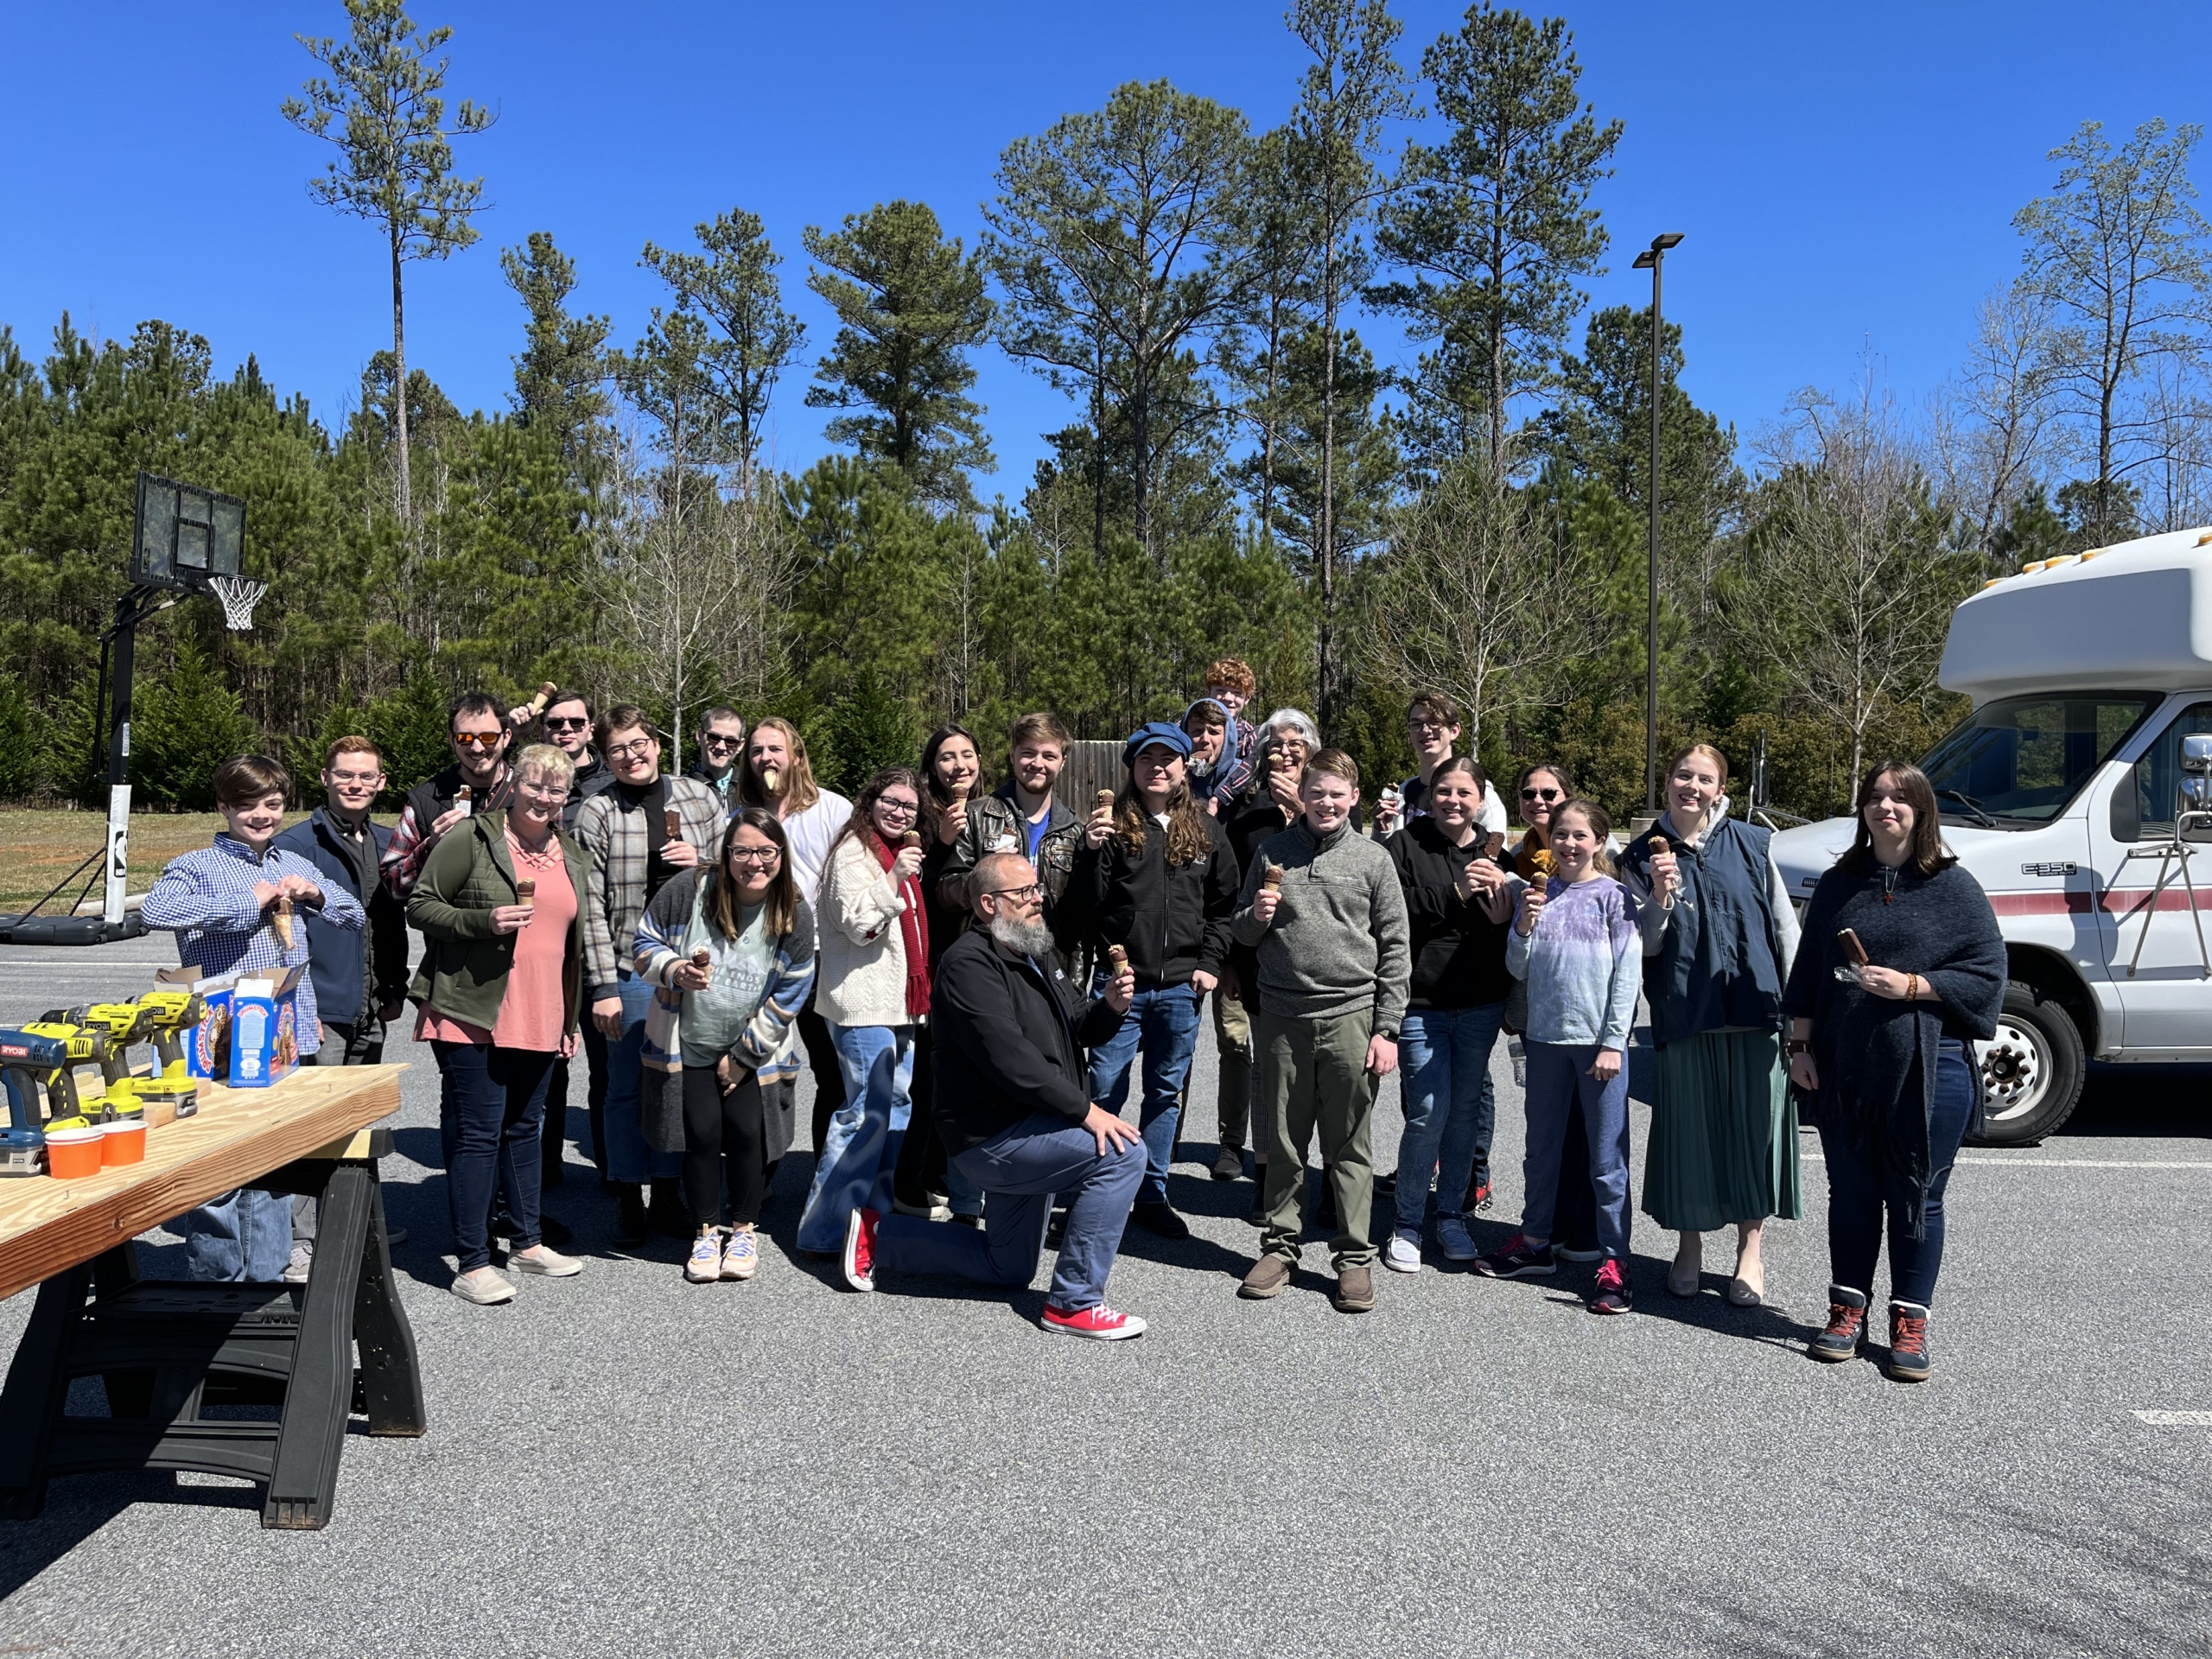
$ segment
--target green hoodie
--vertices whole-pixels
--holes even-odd
[[[1257,947],[1260,1007],[1268,1014],[1289,1018],[1325,1019],[1373,1007],[1375,1033],[1397,1033],[1408,1001],[1411,969],[1410,931],[1403,894],[1394,864],[1382,846],[1346,825],[1319,839],[1303,820],[1263,843],[1247,874],[1231,929],[1239,944]],[[1251,906],[1270,862],[1283,867],[1281,900],[1271,925],[1256,918]]]

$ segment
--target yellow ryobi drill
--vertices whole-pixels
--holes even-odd
[[[193,1116],[198,1107],[198,1084],[190,1075],[185,1045],[194,1039],[208,1011],[205,998],[194,991],[157,990],[141,995],[135,1005],[150,1016],[156,1066],[148,1077],[137,1080],[135,1090],[143,1105],[165,1099],[172,1103],[175,1118]]]
[[[130,1056],[130,1047],[150,1040],[157,1027],[157,1014],[134,1002],[88,1005],[50,1012],[41,1016],[41,1026],[70,1026],[102,1031],[108,1039],[101,1065],[104,1084],[103,1098],[107,1113],[114,1115],[139,1109],[136,1096],[140,1080],[133,1076]]]

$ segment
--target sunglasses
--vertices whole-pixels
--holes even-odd
[[[742,738],[709,734],[704,735],[702,741],[707,747],[714,749],[727,749],[734,750],[741,747]]]
[[[592,721],[587,717],[546,717],[543,722],[547,730],[579,730],[588,729]]]
[[[456,747],[478,748],[488,751],[497,747],[506,734],[503,732],[492,734],[454,733],[451,740]]]
[[[1522,799],[1525,801],[1556,801],[1562,798],[1562,791],[1556,789],[1542,790],[1525,787],[1520,791]]]

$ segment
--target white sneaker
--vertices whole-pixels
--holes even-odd
[[[726,1280],[743,1281],[754,1277],[759,1263],[755,1231],[749,1227],[732,1230],[728,1237],[721,1262],[721,1276]]]
[[[580,1274],[583,1264],[580,1259],[557,1252],[541,1242],[527,1249],[510,1255],[509,1267],[524,1273],[549,1277],[567,1277]]]
[[[1395,1232],[1386,1243],[1382,1252],[1382,1260],[1385,1267],[1394,1271],[1407,1274],[1417,1273],[1423,1266],[1418,1236],[1402,1232]]]
[[[1456,1217],[1441,1218],[1436,1230],[1440,1249],[1447,1261],[1470,1262],[1477,1259],[1479,1254],[1464,1219]]]
[[[516,1287],[494,1269],[487,1266],[456,1276],[449,1287],[455,1297],[475,1305],[485,1306],[504,1303],[514,1300]]]
[[[723,1248],[721,1236],[716,1229],[709,1227],[702,1230],[695,1239],[684,1272],[687,1280],[695,1283],[715,1282],[721,1277],[723,1268]]]
[[[283,1281],[289,1284],[303,1285],[308,1281],[312,1266],[313,1244],[303,1241],[296,1243],[291,1246],[288,1264],[283,1274]]]

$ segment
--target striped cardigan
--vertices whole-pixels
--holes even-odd
[[[575,837],[584,849],[591,866],[591,892],[584,911],[584,986],[588,1001],[602,1001],[618,995],[617,973],[645,907],[651,844],[659,844],[665,832],[662,823],[647,824],[644,810],[626,807],[620,788],[611,788],[586,800],[577,817]],[[683,839],[696,849],[702,867],[718,861],[728,815],[713,790],[692,779],[667,779],[667,805],[678,810]]]
[[[801,1051],[796,1037],[796,1019],[807,1003],[816,975],[815,924],[804,899],[799,899],[792,929],[779,940],[764,997],[741,1039],[728,1051],[734,1060],[754,1071],[762,1086],[796,1079],[801,1068]],[[678,1027],[684,994],[670,982],[674,968],[688,958],[683,946],[692,916],[696,887],[703,873],[687,871],[674,877],[661,888],[640,918],[633,946],[633,971],[657,988],[646,1028],[643,1064],[656,1070],[676,1071],[682,1069]]]

